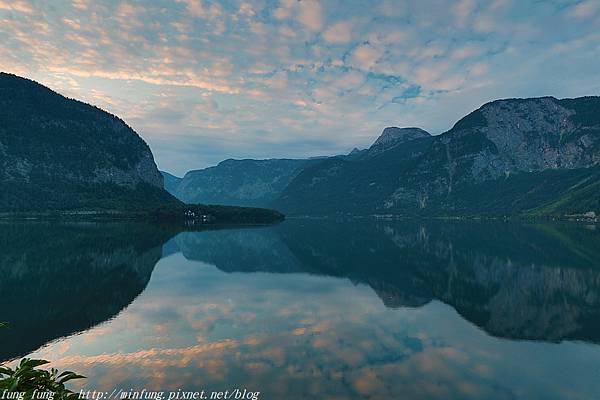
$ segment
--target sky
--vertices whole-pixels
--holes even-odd
[[[96,105],[124,119],[149,143],[159,168],[182,176],[188,170],[207,167],[227,158],[304,157],[348,153],[353,147],[367,148],[386,126],[419,126],[436,135],[447,130],[465,114],[496,98],[553,96],[561,98],[600,94],[600,0],[404,0],[256,0],[240,1],[178,0],[172,1],[0,0],[0,69],[39,81],[60,93]]]

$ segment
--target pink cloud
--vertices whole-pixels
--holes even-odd
[[[344,22],[340,22],[333,25],[324,32],[323,37],[327,42],[337,44],[350,42],[352,39],[352,24],[346,21]]]
[[[14,1],[8,1],[0,0],[0,10],[4,10],[13,11],[30,14],[34,12],[33,8],[30,4],[25,1],[20,0]]]
[[[321,5],[318,0],[304,0],[299,2],[299,10],[298,21],[305,27],[309,30],[314,32],[318,31],[322,28],[323,22],[323,13]]]
[[[372,68],[377,62],[383,54],[381,50],[368,45],[364,45],[359,47],[353,52],[352,59],[361,69],[368,70]]]
[[[192,16],[207,19],[212,19],[217,17],[222,14],[222,9],[216,2],[208,6],[204,4],[203,0],[178,0],[181,2],[185,3],[188,13]]]

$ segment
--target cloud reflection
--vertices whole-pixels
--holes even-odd
[[[589,366],[588,379],[594,361],[600,356],[597,351],[573,344],[554,345],[504,341],[491,338],[466,322],[447,306],[434,302],[422,308],[393,310],[386,308],[367,286],[356,286],[345,280],[296,274],[288,275],[224,273],[210,265],[186,260],[178,253],[159,262],[146,291],[124,312],[112,321],[82,334],[53,343],[33,355],[54,360],[53,366],[75,370],[90,377],[83,385],[87,387],[118,388],[144,387],[163,390],[240,387],[261,391],[266,398],[280,397],[304,399],[309,397],[330,398],[507,398],[512,396],[536,398],[541,392],[551,398],[569,398],[568,386],[573,374],[558,373],[548,360],[561,359],[565,365],[579,364],[578,373]],[[518,368],[524,359],[532,367],[529,372]],[[542,385],[538,379],[543,376],[550,379]],[[317,290],[308,296],[305,288]],[[498,357],[512,353],[514,357]],[[588,351],[588,358],[579,356]]]

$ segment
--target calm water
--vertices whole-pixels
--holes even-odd
[[[52,360],[55,367],[73,370],[89,377],[73,389],[222,390],[240,388],[261,392],[260,399],[480,399],[600,399],[600,233],[593,225],[388,221],[363,220],[348,222],[297,220],[270,227],[176,233],[172,228],[135,224],[0,224],[0,320],[10,321],[11,328],[0,333],[0,359],[8,360],[27,355]]]

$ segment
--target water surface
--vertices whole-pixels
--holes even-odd
[[[456,399],[597,399],[600,391],[600,236],[595,226],[560,224],[522,224],[505,222],[339,221],[293,220],[271,227],[183,232],[145,224],[55,224],[25,223],[0,225],[0,294],[3,314],[0,319],[11,322],[11,328],[0,333],[0,359],[8,360],[27,355],[49,359],[57,368],[74,370],[89,377],[75,389],[222,390],[240,388],[261,392],[262,399],[357,398]]]

